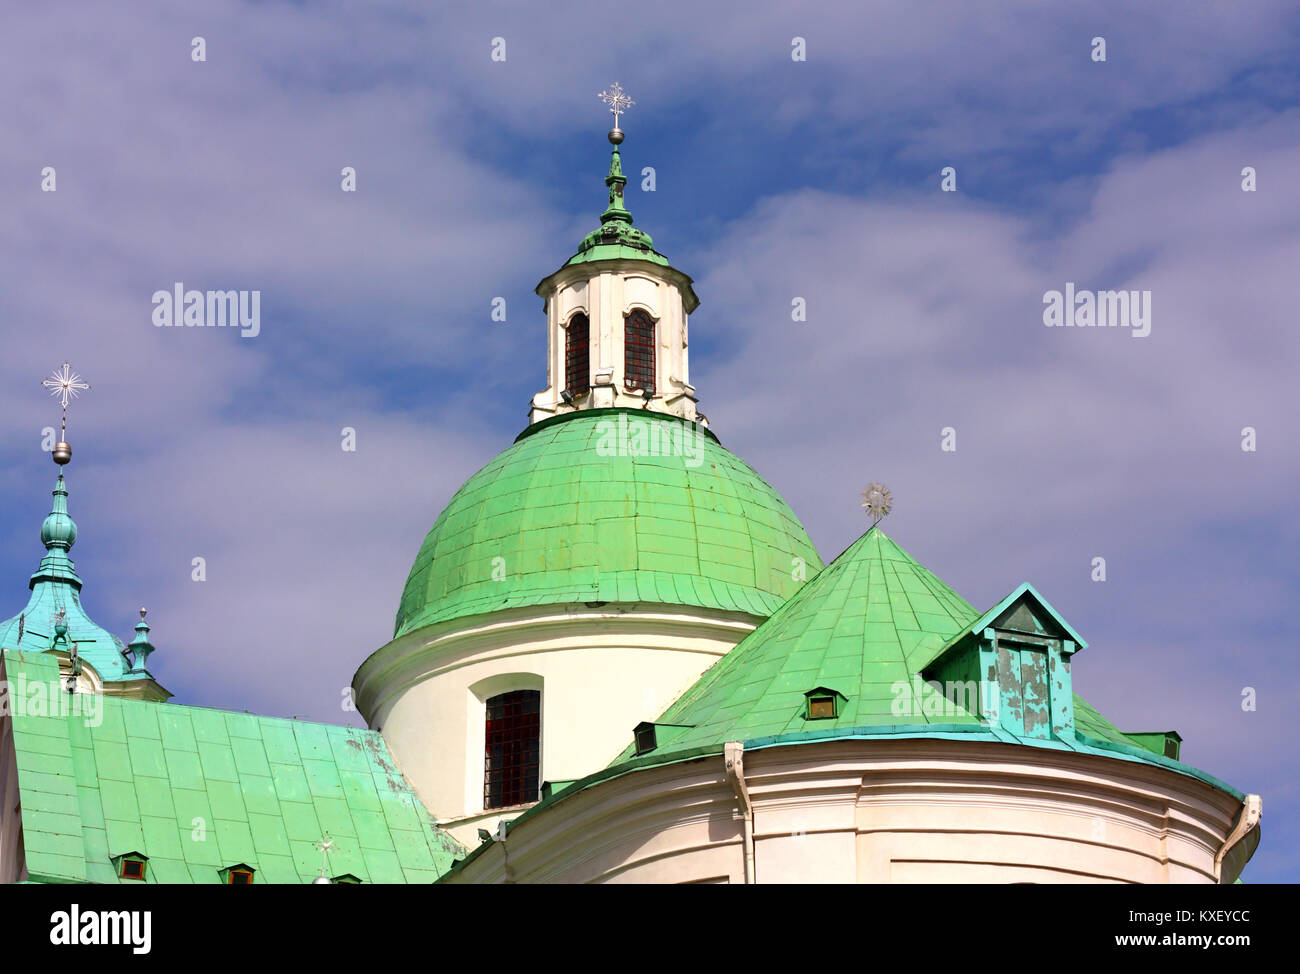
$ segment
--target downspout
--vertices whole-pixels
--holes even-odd
[[[502,819],[498,821],[496,832],[492,837],[493,841],[499,844],[502,852],[502,865],[504,876],[504,883],[509,884],[515,883],[516,879],[509,857],[509,845],[507,841],[507,820]]]
[[[1214,862],[1214,875],[1216,883],[1222,883],[1222,868],[1224,859],[1232,848],[1253,829],[1259,824],[1262,816],[1262,798],[1256,794],[1250,794],[1245,797],[1242,810],[1235,825],[1225,840],[1223,845],[1216,855]]]
[[[755,884],[753,809],[744,776],[743,753],[743,744],[739,742],[727,742],[724,746],[724,753],[726,773],[738,800],[742,825],[744,856],[744,880],[746,884]]]

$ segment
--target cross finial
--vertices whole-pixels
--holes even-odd
[[[43,380],[42,384],[51,390],[51,395],[60,398],[62,407],[65,412],[70,400],[76,398],[81,391],[87,390],[91,387],[76,373],[72,371],[69,363],[65,362],[60,369],[55,370],[50,377]]]
[[[634,100],[627,95],[618,82],[614,82],[606,91],[599,93],[598,97],[609,106],[615,120],[614,131],[619,131],[619,116],[635,104]]]
[[[72,370],[69,363],[65,362],[47,378],[42,381],[42,385],[50,390],[52,396],[60,399],[62,410],[61,436],[53,451],[53,457],[56,463],[62,466],[70,460],[70,448],[66,441],[66,428],[67,410],[70,400],[77,398],[81,391],[89,390],[90,386],[83,380],[81,376]]]

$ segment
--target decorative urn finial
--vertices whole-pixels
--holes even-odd
[[[128,645],[124,651],[124,655],[128,655],[131,662],[131,670],[138,672],[147,670],[147,658],[156,650],[149,639],[150,626],[146,622],[147,608],[141,607],[139,611],[140,620],[135,627],[136,636]]]

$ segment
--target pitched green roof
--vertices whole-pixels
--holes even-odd
[[[314,845],[328,831],[335,843],[329,857],[330,875],[351,873],[370,883],[433,883],[464,850],[436,826],[395,765],[380,735],[374,731],[104,696],[68,695],[58,688],[58,661],[50,655],[4,650],[3,670],[10,687],[25,859],[33,881],[121,883],[111,860],[129,852],[147,855],[146,881],[161,883],[218,883],[219,870],[242,862],[255,868],[254,882],[307,883],[320,874],[321,855]]]
[[[1079,752],[1163,767],[1201,780],[1239,799],[1246,797],[1238,789],[1198,769],[1154,752],[1120,731],[1077,694],[1072,694],[1074,738],[1064,740],[1023,737],[948,705],[950,701],[921,677],[956,636],[967,631],[983,615],[880,531],[873,527],[709,670],[655,721],[656,746],[638,756],[631,745],[606,768],[547,793],[542,800],[506,825],[507,833],[534,818],[564,814],[553,807],[606,781],[643,770],[720,755],[727,741],[741,741],[746,750],[838,740],[946,739],[956,741],[1005,743]],[[836,690],[840,708],[836,718],[805,720],[806,692],[818,688]],[[910,684],[919,697],[902,716],[893,712],[895,680]],[[492,843],[486,842],[470,852],[452,871],[477,858]],[[1010,597],[994,607],[1000,611],[1010,605]],[[1033,589],[1025,584],[1013,594]]]
[[[658,723],[692,726],[664,735],[671,751],[718,745],[729,740],[754,741],[805,733],[821,738],[853,734],[864,728],[900,728],[912,733],[931,725],[937,734],[981,728],[983,722],[933,689],[921,673],[953,639],[980,619],[982,614],[878,529],[873,527],[778,611],[714,665],[659,718]],[[1129,749],[1137,745],[1076,694],[1073,698],[1075,729],[1090,738]],[[835,718],[805,720],[805,693],[822,686],[844,695]],[[917,696],[902,714],[895,711],[899,685],[908,685]],[[1014,743],[1017,737],[995,727],[990,734]],[[617,761],[626,760],[633,751],[630,747]]]
[[[661,722],[695,725],[672,740],[673,749],[775,735],[804,729],[804,693],[819,686],[834,689],[847,696],[836,719],[815,721],[818,730],[864,725],[930,722],[925,716],[902,719],[890,712],[896,682],[910,683],[956,631],[980,613],[877,529],[871,529],[807,585],[795,597],[717,663],[661,716]],[[976,717],[963,714],[934,718],[942,723],[979,723]]]
[[[590,409],[570,413],[532,425],[508,448],[467,481],[435,522],[418,553],[404,589],[395,624],[396,636],[439,621],[518,606],[594,602],[644,602],[705,607],[769,616],[823,565],[799,520],[774,489],[700,426],[648,410]]]

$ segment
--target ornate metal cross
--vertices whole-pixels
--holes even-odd
[[[627,95],[618,82],[614,82],[606,91],[599,93],[598,97],[609,106],[615,120],[614,126],[616,130],[619,126],[619,116],[635,104],[634,100]]]
[[[52,396],[60,399],[63,413],[62,429],[66,433],[66,414],[69,401],[78,397],[80,391],[89,390],[90,386],[78,374],[71,370],[69,363],[65,362],[60,369],[54,371],[49,378],[43,380],[42,385],[50,390]]]

